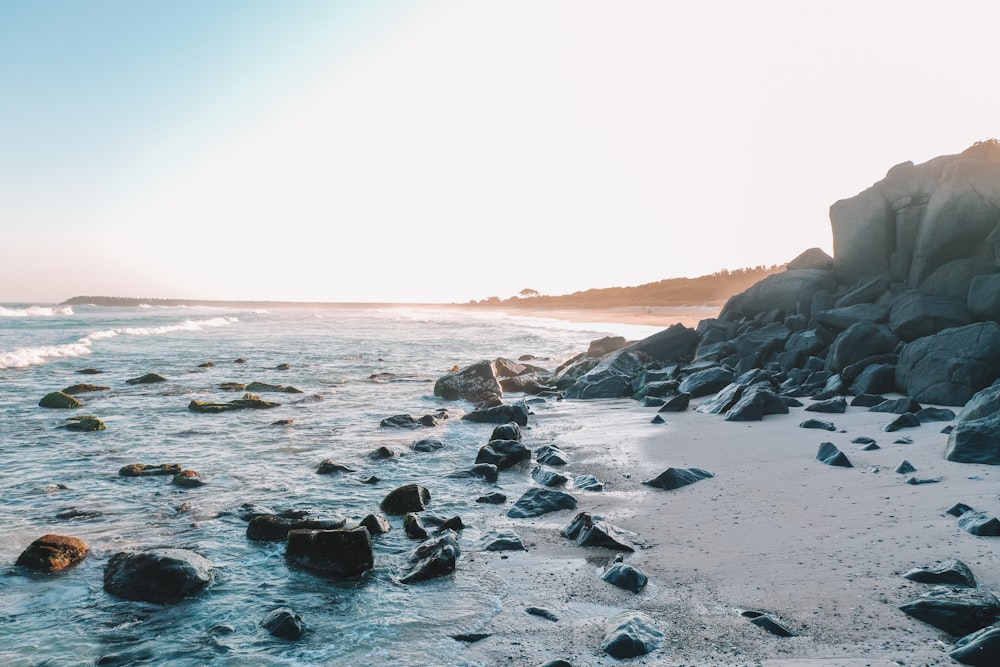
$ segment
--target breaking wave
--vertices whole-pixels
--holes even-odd
[[[33,305],[21,308],[11,308],[0,306],[0,317],[15,317],[19,318],[42,317],[49,317],[67,315],[73,315],[74,312],[71,306],[58,306],[50,307]]]

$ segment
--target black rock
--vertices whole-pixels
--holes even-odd
[[[363,574],[374,566],[374,558],[370,534],[365,526],[352,529],[322,530],[293,530],[288,533],[285,556],[287,562],[327,575],[339,577],[355,577]]]
[[[983,589],[966,589],[941,586],[936,586],[918,598],[899,607],[906,614],[956,636],[964,636],[988,626],[995,622],[1000,611],[1000,604],[992,593]]]
[[[415,484],[407,484],[392,491],[383,499],[380,505],[383,512],[392,515],[403,515],[409,512],[419,512],[424,510],[431,497],[430,493],[425,487]]]
[[[507,496],[505,494],[498,492],[490,492],[490,493],[477,497],[475,502],[487,504],[502,504],[507,501]]]
[[[1000,535],[1000,521],[995,517],[991,517],[984,513],[970,509],[957,518],[959,527],[973,535],[980,536],[996,536]]]
[[[392,526],[385,517],[375,514],[369,514],[359,522],[359,526],[366,528],[372,537],[374,536],[390,532]]]
[[[519,402],[518,404],[506,404],[484,409],[480,409],[467,413],[461,417],[461,419],[478,423],[483,423],[506,424],[512,421],[522,427],[526,426],[528,419],[528,408]]]
[[[648,581],[648,577],[631,566],[621,562],[614,562],[606,569],[601,576],[602,580],[623,589],[628,590],[634,593],[639,593],[646,585]]]
[[[916,468],[908,461],[904,459],[894,470],[895,473],[902,474],[906,474],[916,472]]]
[[[799,428],[814,429],[818,429],[830,431],[836,431],[836,427],[832,422],[815,419],[807,419],[799,424]]]
[[[456,641],[467,643],[476,643],[492,636],[490,633],[461,633],[449,636]]]
[[[499,440],[516,440],[518,441],[522,439],[522,432],[520,427],[517,423],[512,422],[500,425],[495,427],[489,439],[490,441]]]
[[[957,517],[959,517],[965,513],[973,509],[967,505],[963,503],[956,503],[947,510],[946,511],[947,514]]]
[[[705,470],[698,468],[683,469],[675,468],[669,468],[654,478],[641,482],[645,485],[666,490],[671,490],[683,487],[714,476],[713,474]]]
[[[921,426],[921,422],[917,417],[915,413],[907,413],[901,414],[891,422],[883,427],[883,431],[888,432],[893,432],[905,428],[911,428]]]
[[[846,455],[832,443],[828,442],[824,442],[819,447],[816,459],[827,465],[841,467],[853,467]]]
[[[528,614],[541,617],[556,623],[559,619],[557,615],[549,610],[537,607],[529,607],[525,609]]]
[[[272,514],[266,514],[253,517],[249,522],[246,531],[246,537],[253,541],[285,541],[290,530],[329,530],[343,527],[345,523],[344,519],[334,520],[313,520],[298,518],[290,518]]]
[[[484,463],[476,464],[467,469],[455,471],[446,476],[450,478],[466,478],[473,477],[480,478],[491,483],[496,483],[498,479],[498,469],[496,465]]]
[[[435,439],[421,439],[412,443],[411,448],[413,451],[422,452],[431,452],[436,451],[444,447],[445,445],[441,440]]]
[[[937,483],[942,481],[944,477],[940,477],[928,478],[921,478],[911,477],[906,479],[906,483],[910,485],[919,485]]]
[[[740,613],[742,617],[749,619],[751,623],[779,637],[792,637],[796,635],[766,613],[756,611],[747,610]]]
[[[974,575],[965,563],[956,559],[949,559],[930,567],[924,568],[914,568],[902,575],[906,579],[919,583],[958,586],[973,588],[977,587]]]
[[[304,632],[305,626],[302,617],[286,607],[281,607],[268,613],[262,622],[262,626],[273,636],[293,641],[300,639]]]
[[[541,466],[533,466],[530,472],[531,477],[538,483],[547,487],[555,487],[564,485],[569,480],[566,476],[551,470],[549,470]]]
[[[558,447],[554,445],[544,445],[536,450],[536,460],[540,463],[546,465],[566,465],[568,460],[564,452]]]
[[[1000,465],[1000,412],[985,417],[969,421],[961,421],[957,423],[948,438],[948,442],[945,452],[945,458],[950,461],[964,463],[977,463],[995,465]]]
[[[962,638],[956,642],[953,649],[948,656],[960,663],[977,667],[995,667],[1000,664],[1000,627],[994,625],[983,629]]]
[[[692,396],[688,393],[682,392],[665,401],[665,402],[659,410],[660,413],[667,412],[679,412],[687,410]]]
[[[482,538],[480,542],[484,551],[525,551],[527,550],[521,538],[515,533],[511,531],[491,531]]]
[[[414,549],[407,556],[409,563],[405,572],[399,579],[400,583],[409,584],[446,575],[454,572],[460,552],[457,535],[449,530],[437,537],[426,541]]]
[[[475,463],[488,463],[496,466],[498,470],[504,470],[521,461],[530,460],[532,451],[518,440],[495,440],[489,442],[479,450]]]
[[[886,401],[885,397],[880,395],[866,394],[859,394],[851,401],[850,405],[853,407],[874,407]]]
[[[576,508],[577,502],[574,497],[566,493],[546,488],[529,488],[506,514],[510,518],[529,518],[560,510]]]
[[[212,564],[199,554],[183,549],[164,548],[135,552],[118,552],[110,558],[104,572],[104,590],[111,594],[128,600],[161,603],[175,602],[201,591],[212,579]]]
[[[559,533],[564,537],[575,540],[579,546],[598,546],[620,551],[634,552],[636,550],[633,543],[638,537],[633,533],[624,530],[604,520],[603,517],[585,512],[581,512]]]
[[[870,408],[869,411],[874,412],[896,414],[902,415],[903,414],[917,412],[923,408],[919,403],[908,397],[904,397],[896,399],[889,399]]]
[[[421,423],[408,414],[400,414],[381,420],[380,425],[381,428],[416,428],[421,426]]]
[[[940,408],[926,407],[916,412],[916,416],[922,423],[935,422],[943,422],[955,420],[956,415],[953,410],[946,408]]]
[[[334,462],[332,459],[324,459],[318,466],[315,473],[326,475],[341,472],[355,472],[355,470],[345,465]]]
[[[818,401],[806,406],[805,411],[825,413],[845,413],[847,406],[846,400],[842,397],[838,397],[825,400]]]

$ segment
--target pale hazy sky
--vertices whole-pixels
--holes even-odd
[[[975,141],[1000,135],[997,33],[1000,3],[896,1],[505,1],[0,0],[0,301],[51,302],[81,294],[189,298],[448,302],[516,294],[524,287],[555,295],[593,287],[629,285],[750,265],[783,263],[813,245],[831,251],[828,207],[878,181],[893,164],[960,152]]]

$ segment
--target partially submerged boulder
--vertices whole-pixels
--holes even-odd
[[[370,534],[364,526],[351,529],[315,530],[292,530],[288,532],[285,556],[288,562],[326,575],[349,578],[362,575],[374,566],[374,557]]]
[[[419,512],[424,510],[431,497],[429,490],[419,484],[408,484],[397,488],[388,494],[382,501],[380,505],[383,512],[390,515],[403,515],[409,512]]]
[[[41,399],[38,404],[41,407],[53,409],[75,409],[83,406],[83,403],[71,395],[61,392],[50,392]]]
[[[111,557],[104,570],[104,590],[111,594],[128,600],[161,603],[175,602],[198,592],[211,582],[213,577],[211,562],[199,554],[185,549],[162,548],[133,552],[118,552]]]
[[[496,370],[492,362],[488,361],[480,361],[464,368],[449,373],[436,381],[434,387],[434,395],[449,400],[463,399],[473,403],[478,403],[485,400],[501,397],[503,390],[497,377]]]
[[[405,584],[414,583],[446,575],[455,571],[457,559],[461,553],[456,533],[451,530],[446,530],[439,536],[426,541],[414,549],[407,555],[408,565],[403,575],[399,578],[399,582]]]
[[[80,563],[88,553],[89,547],[84,541],[76,537],[53,534],[46,534],[32,542],[18,557],[16,564],[36,571],[49,572],[59,571]]]
[[[280,406],[279,403],[267,401],[251,393],[246,393],[242,398],[222,403],[194,400],[189,403],[188,407],[190,411],[201,413],[217,413],[247,409],[268,409]]]

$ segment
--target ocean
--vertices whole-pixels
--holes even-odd
[[[471,465],[493,427],[456,418],[472,406],[433,397],[433,382],[452,368],[485,359],[534,355],[532,363],[552,369],[606,334],[638,339],[659,331],[660,327],[570,322],[445,308],[282,308],[41,306],[0,304],[0,556],[0,665],[464,665],[463,644],[450,636],[476,631],[506,604],[504,575],[474,555],[476,542],[491,528],[512,526],[499,507],[474,502],[483,493],[500,489],[512,502],[531,484],[527,474],[502,473],[498,485],[444,475]],[[462,516],[462,554],[455,574],[410,586],[396,582],[405,553],[418,544],[404,535],[398,516],[390,533],[375,538],[375,569],[359,582],[336,581],[285,564],[283,543],[249,541],[239,508],[246,503],[275,510],[306,509],[314,519],[346,519],[348,527],[378,509],[381,498],[399,485],[416,482],[431,489],[430,511],[445,517]],[[192,549],[215,564],[215,581],[202,593],[170,606],[124,601],[103,591],[103,566],[118,551],[165,546]],[[82,564],[45,576],[13,566],[27,544],[49,532],[78,537],[91,547]],[[273,409],[204,414],[188,410],[191,400],[229,401],[243,394],[220,388],[226,382],[292,385],[303,393],[261,393],[261,398],[281,403]],[[189,489],[172,486],[168,477],[127,478],[117,472],[131,463],[173,463],[198,471],[207,484]],[[303,617],[308,633],[295,642],[275,638],[260,626],[268,611],[287,606]],[[575,427],[571,416],[559,417],[562,402],[551,400],[531,406],[554,417],[525,435],[532,449]],[[70,411],[38,407],[42,396],[80,382],[106,386],[107,390],[77,395],[86,405]],[[379,428],[382,419],[401,414],[431,414],[446,407],[454,416],[435,427],[410,430]],[[62,429],[68,417],[85,414],[101,418],[108,428],[95,433]],[[320,476],[314,470],[327,457],[357,470],[353,473]],[[447,445],[434,453],[411,452],[411,442],[430,436]],[[367,455],[384,444],[406,455],[375,461]],[[161,374],[166,383],[130,385],[125,381],[150,373]],[[374,474],[376,484],[360,483]]]

